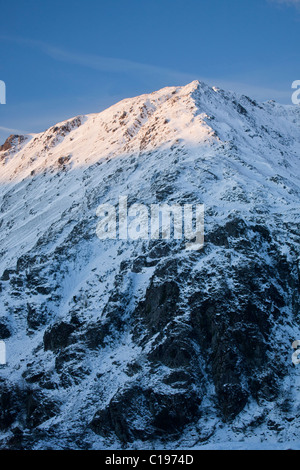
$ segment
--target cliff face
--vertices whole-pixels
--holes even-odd
[[[292,342],[299,338],[299,201],[300,109],[271,102],[260,104],[248,98],[194,82],[186,86],[167,88],[151,94],[125,100],[99,114],[77,117],[56,125],[42,134],[14,139],[0,149],[0,250],[0,338],[6,341],[7,365],[0,368],[0,412],[1,448],[52,449],[150,448],[216,447],[240,445],[262,447],[271,442],[275,445],[297,447],[298,418],[300,413],[299,377],[300,367],[291,364]],[[202,251],[187,251],[183,240],[100,240],[96,235],[98,205],[108,203],[117,206],[120,196],[128,196],[128,204],[205,204],[205,242]]]

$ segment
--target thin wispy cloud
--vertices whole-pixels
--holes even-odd
[[[29,135],[32,134],[24,130],[6,127],[0,126],[0,145],[2,145],[8,137],[10,135]]]
[[[293,6],[300,7],[300,0],[269,0],[270,3],[274,3],[280,5],[280,4],[282,5]]]
[[[61,47],[55,47],[44,42],[30,39],[11,36],[7,36],[1,35],[0,39],[36,49],[50,57],[54,60],[96,70],[103,72],[125,74],[132,75],[136,77],[140,76],[164,78],[172,85],[186,84],[196,79],[201,80],[211,85],[215,85],[242,94],[247,94],[262,102],[267,99],[284,100],[288,100],[290,95],[290,91],[280,91],[275,89],[252,85],[242,81],[235,81],[224,79],[217,77],[206,77],[193,73],[187,73],[178,71],[165,67],[142,63],[126,59],[104,57],[102,56],[90,54],[79,54],[65,49]],[[280,1],[285,2],[300,3],[300,0],[268,0],[274,2]]]
[[[182,73],[178,71],[164,67],[142,63],[126,59],[114,58],[91,54],[79,54],[60,47],[56,47],[45,43],[41,41],[32,40],[24,38],[5,36],[1,36],[1,39],[37,49],[55,60],[62,62],[85,67],[104,72],[128,74],[137,74],[166,77],[176,81],[180,81],[184,83],[194,79],[194,75],[186,73]]]
[[[11,128],[7,128],[7,127],[0,126],[0,132],[15,134],[23,135],[28,134],[29,134],[28,132],[23,130]]]

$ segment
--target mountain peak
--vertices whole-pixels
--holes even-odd
[[[19,144],[19,137],[12,136],[0,154],[0,247],[0,288],[1,294],[0,333],[6,344],[8,363],[0,367],[0,400],[2,404],[0,447],[7,449],[71,448],[151,448],[190,449],[203,443],[211,446],[225,439],[260,446],[263,441],[299,443],[299,385],[297,368],[287,361],[292,340],[299,338],[299,224],[300,137],[298,108],[257,104],[248,98],[222,92],[196,81],[182,87],[172,87],[122,101],[100,113],[69,119]],[[135,218],[129,207],[150,215],[152,205],[188,209],[199,204],[205,204],[205,249],[191,253],[186,250],[184,241],[168,235],[153,239],[136,232],[133,237],[98,239],[99,207],[109,207],[116,216],[121,196],[125,196],[128,204],[124,220]]]
[[[205,82],[201,82],[198,80],[193,80],[193,81],[184,86],[183,88],[189,92],[192,92],[198,89],[199,89],[202,84],[206,86],[207,85],[203,83]]]
[[[239,139],[252,144],[257,141],[249,140],[249,136],[253,135],[269,139],[271,135],[266,129],[272,128],[272,142],[277,139],[278,143],[282,126],[286,127],[286,121],[290,122],[287,132],[293,140],[300,132],[295,123],[298,109],[282,106],[260,105],[246,96],[240,96],[209,86],[202,82],[195,80],[185,86],[164,88],[155,92],[123,100],[102,112],[68,119],[39,134],[28,137],[11,136],[0,149],[0,153],[3,167],[0,178],[5,181],[15,178],[23,178],[34,172],[41,172],[48,168],[56,168],[61,157],[68,157],[72,168],[94,164],[99,161],[125,155],[167,149],[177,144],[193,147],[204,144],[235,141],[235,133],[231,130],[235,128]],[[13,154],[14,158],[8,158]]]

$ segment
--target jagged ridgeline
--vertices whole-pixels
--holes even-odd
[[[249,98],[194,82],[184,87],[170,87],[151,94],[125,100],[98,114],[77,117],[59,124],[40,134],[10,137],[0,149],[0,300],[0,340],[5,341],[7,364],[0,366],[0,447],[12,449],[192,448],[207,445],[218,447],[232,446],[237,442],[260,447],[268,443],[296,445],[299,434],[300,398],[300,367],[291,362],[291,343],[299,338],[299,245],[300,107],[282,106],[274,102],[258,103]],[[184,240],[175,239],[99,239],[96,234],[98,205],[117,205],[120,196],[126,196],[129,204],[205,205],[205,243],[201,250],[186,251]]]

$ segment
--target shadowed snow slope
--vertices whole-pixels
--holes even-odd
[[[0,338],[6,341],[7,364],[0,369],[0,448],[23,449],[181,448],[237,448],[298,447],[300,404],[300,367],[291,364],[292,342],[299,338],[299,247],[300,107],[279,105],[274,102],[261,103],[195,81],[186,86],[165,88],[154,93],[124,100],[103,112],[69,119],[40,134],[10,137],[0,149]],[[201,251],[186,251],[184,240],[98,240],[96,208],[103,203],[117,205],[119,196],[128,196],[128,204],[205,204],[205,245]]]

